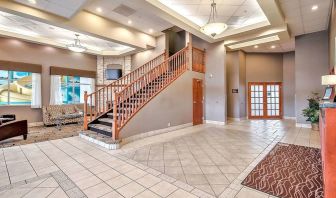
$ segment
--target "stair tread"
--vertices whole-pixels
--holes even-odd
[[[113,123],[113,119],[109,118],[99,118],[98,121],[110,123]]]
[[[111,133],[112,131],[112,126],[108,126],[101,124],[90,124],[89,127],[90,127],[104,131]]]

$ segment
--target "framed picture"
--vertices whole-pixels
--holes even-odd
[[[325,91],[324,95],[322,99],[325,100],[329,100],[333,101],[334,99],[334,88],[332,87],[327,87],[325,90]]]

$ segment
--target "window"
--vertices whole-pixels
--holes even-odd
[[[90,90],[91,86],[91,83],[90,78],[86,78],[77,76],[61,76],[61,87],[62,103],[65,104],[72,104],[83,103],[84,99],[84,91]]]
[[[32,74],[31,72],[9,71],[4,70],[0,70],[0,105],[31,105],[32,97]]]

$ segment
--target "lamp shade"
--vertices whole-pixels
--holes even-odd
[[[336,85],[336,75],[325,75],[323,76],[322,77],[322,85]]]

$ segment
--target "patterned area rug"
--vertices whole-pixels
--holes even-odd
[[[43,126],[33,127],[28,128],[28,133],[27,140],[23,140],[23,136],[19,136],[12,138],[6,140],[0,141],[0,148],[16,146],[39,142],[65,138],[74,136],[78,136],[79,132],[82,131],[82,125],[76,124],[70,124],[66,125],[63,125],[60,131],[54,126],[47,127]]]
[[[269,194],[275,196],[283,198],[323,198],[323,185],[322,166],[320,149],[294,145],[278,143],[273,149],[252,171],[245,179],[242,184],[246,186]]]

